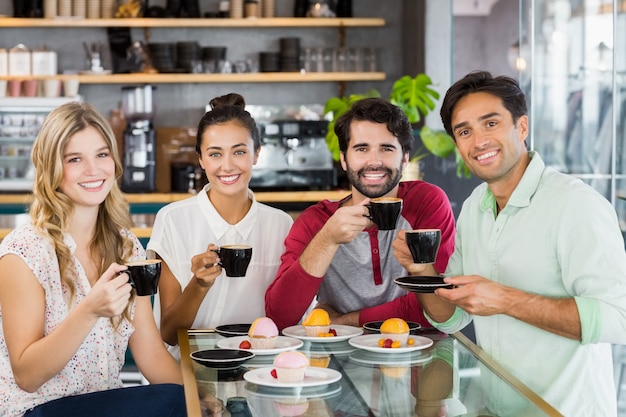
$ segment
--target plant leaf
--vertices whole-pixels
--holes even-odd
[[[353,94],[346,97],[332,97],[326,101],[324,109],[324,115],[332,114],[332,119],[328,125],[327,132],[325,137],[328,148],[331,153],[334,160],[339,162],[340,158],[340,150],[337,136],[334,131],[335,124],[338,118],[351,108],[353,103],[363,98],[372,97],[380,97],[380,93],[374,89],[370,89],[364,94]]]
[[[435,108],[436,102],[439,98],[439,93],[435,90],[431,88],[432,84],[432,80],[426,74],[420,73],[414,77],[404,76],[394,82],[390,96],[390,101],[401,108],[408,116],[410,123],[414,124],[418,122]]]
[[[446,158],[454,152],[456,148],[454,141],[445,131],[432,131],[429,127],[425,126],[420,129],[419,134],[424,147],[430,151],[434,155],[441,158]]]

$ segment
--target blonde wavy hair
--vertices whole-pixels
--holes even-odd
[[[115,166],[115,176],[118,180],[122,174],[122,167],[113,130],[107,120],[90,104],[73,102],[58,107],[47,116],[32,147],[31,156],[35,171],[33,194],[34,199],[30,207],[30,216],[35,227],[41,234],[50,237],[58,259],[62,285],[68,288],[70,296],[68,308],[72,305],[75,297],[77,273],[75,263],[68,247],[64,242],[64,234],[68,227],[73,211],[73,201],[59,189],[64,176],[63,163],[63,155],[69,141],[74,135],[90,126],[95,128],[102,136],[109,147]],[[133,242],[122,230],[130,230],[131,222],[128,205],[116,181],[105,200],[100,206],[94,235],[90,245],[90,255],[95,259],[103,259],[98,266],[98,277],[114,262],[123,263],[130,259],[133,249]],[[133,294],[122,317],[112,321],[117,328],[123,318],[130,320],[130,307],[134,299]]]

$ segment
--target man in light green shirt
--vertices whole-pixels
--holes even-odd
[[[458,220],[455,249],[446,271],[446,281],[458,287],[453,289],[438,289],[435,294],[417,294],[429,320],[442,331],[450,333],[460,330],[473,320],[478,344],[508,370],[566,416],[617,416],[611,349],[610,343],[626,344],[626,253],[616,214],[609,202],[592,188],[578,180],[546,167],[539,155],[526,149],[525,140],[528,135],[528,119],[524,94],[513,79],[506,77],[492,77],[488,72],[474,72],[457,82],[448,90],[442,106],[441,115],[445,129],[454,139],[462,158],[473,174],[486,182],[476,188],[464,204]],[[508,387],[494,380],[484,380],[488,409],[498,415],[518,415],[524,405],[514,403]],[[394,243],[395,254],[406,269],[417,275],[432,273],[429,268],[413,264],[402,235]]]

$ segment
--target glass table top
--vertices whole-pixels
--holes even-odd
[[[449,336],[434,332],[419,334],[434,341],[431,347],[401,353],[372,351],[353,346],[348,340],[332,343],[321,343],[306,341],[297,349],[309,357],[312,366],[305,376],[304,382],[295,386],[284,387],[271,376],[275,354],[258,355],[242,363],[219,364],[220,369],[200,364],[190,358],[190,353],[210,349],[219,349],[218,343],[225,338],[210,330],[180,330],[179,340],[188,416],[193,417],[225,416],[238,417],[274,417],[297,416],[327,417],[360,416],[384,417],[465,416],[561,416],[558,412],[504,370],[461,333]]]

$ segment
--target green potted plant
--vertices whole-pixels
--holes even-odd
[[[406,75],[395,81],[388,100],[402,109],[407,116],[410,123],[416,125],[435,108],[436,102],[440,96],[438,92],[434,90],[432,80],[425,74],[421,73],[413,77]],[[443,159],[447,158],[454,152],[457,169],[457,177],[470,177],[470,173],[459,155],[453,140],[445,131],[431,129],[426,126],[415,128],[416,135],[421,139],[422,147],[412,155],[411,161],[416,162],[430,154]],[[374,88],[363,94],[353,94],[346,97],[332,97],[325,102],[324,114],[332,114],[332,118],[329,123],[326,139],[327,145],[335,160],[338,161],[340,153],[337,136],[334,131],[335,121],[351,107],[354,102],[367,97],[381,97],[380,92]]]

